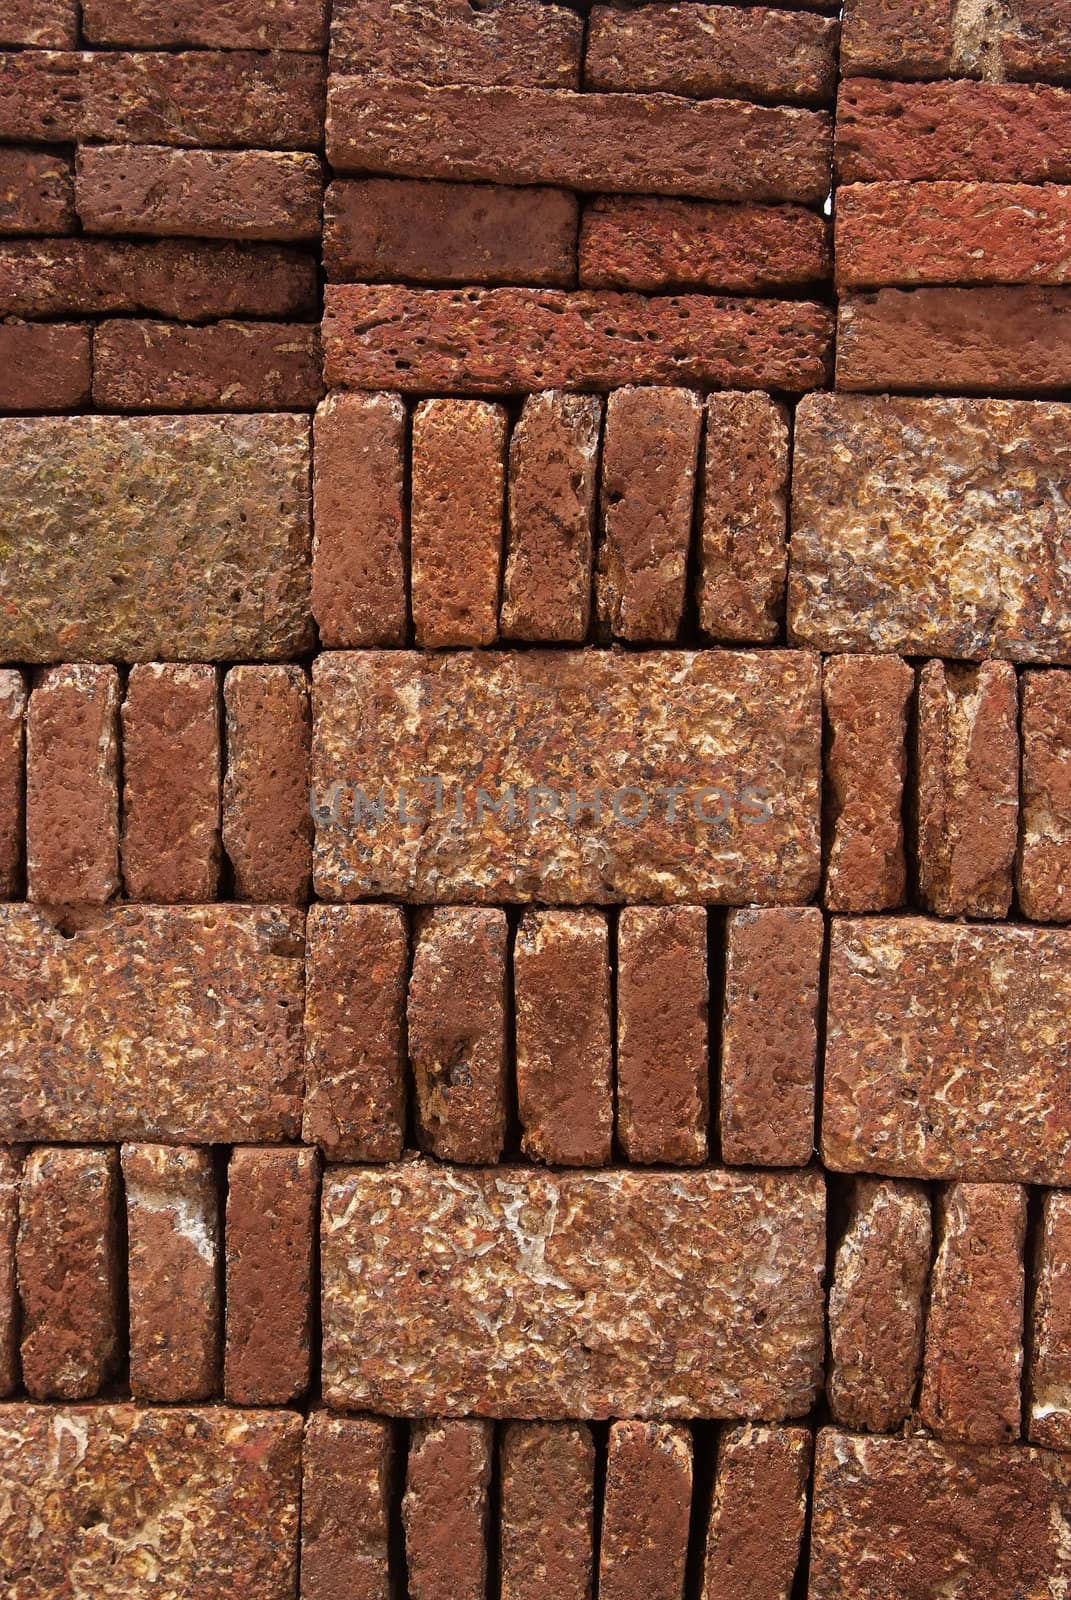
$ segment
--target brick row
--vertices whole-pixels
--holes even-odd
[[[917,8],[903,0],[850,0],[845,9],[840,69],[847,75],[865,74],[907,80],[976,78],[1064,82],[1071,80],[1071,14],[1064,0],[1021,0],[1012,8],[997,10],[961,8],[947,2]]]

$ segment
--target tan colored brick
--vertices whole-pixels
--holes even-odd
[[[807,1511],[813,1444],[811,1432],[804,1428],[771,1428],[746,1426],[723,1430],[719,1439],[710,1518],[707,1529],[702,1600],[790,1600],[797,1571]]]
[[[77,664],[48,668],[33,687],[26,715],[26,814],[28,898],[47,903],[103,903],[115,895],[119,887],[119,679],[115,667]]]
[[[621,1421],[610,1426],[599,1560],[599,1595],[604,1600],[674,1600],[683,1593],[692,1495],[692,1439],[687,1428],[659,1422]]]
[[[390,1422],[361,1418],[337,1417],[318,1409],[306,1421],[302,1457],[301,1536],[301,1600],[390,1600],[389,1521],[394,1467],[392,1430]]]
[[[854,912],[889,910],[903,903],[906,891],[903,803],[907,764],[908,711],[914,695],[915,677],[911,667],[897,656],[834,655],[823,662],[823,702],[829,735],[825,757],[826,856],[823,904],[831,911]]]
[[[228,672],[223,685],[226,720],[226,772],[223,790],[222,838],[233,870],[236,898],[304,904],[310,894],[312,821],[309,809],[309,766],[311,723],[307,678],[299,666],[237,666]]]
[[[80,219],[88,232],[236,239],[303,240],[319,237],[322,187],[319,160],[313,155],[265,151],[178,150],[155,145],[115,145],[80,148],[76,164],[76,203]]]
[[[703,630],[717,640],[764,643],[777,640],[782,626],[787,564],[786,535],[789,465],[789,427],[786,409],[763,394],[728,393],[708,396],[700,483],[699,620]]]
[[[89,401],[91,387],[91,332],[89,328],[69,323],[12,322],[0,323],[0,411],[9,413],[60,412],[79,408]]]
[[[415,1600],[483,1600],[487,1583],[493,1432],[490,1423],[474,1420],[416,1422],[411,1434],[402,1511],[409,1593]]]
[[[354,77],[365,84],[377,85],[385,79],[405,80],[423,84],[511,84],[550,88],[578,88],[583,31],[582,17],[564,4],[544,4],[537,0],[503,0],[487,9],[470,7],[467,0],[334,0],[332,12],[331,74]]]
[[[25,748],[26,687],[22,674],[13,669],[0,669],[0,899],[15,899],[21,887],[23,867]]]
[[[93,338],[93,389],[95,406],[116,411],[286,411],[313,407],[323,395],[319,330],[304,324],[223,320],[199,328],[125,318],[98,323]]]
[[[536,1423],[507,1422],[501,1437],[500,1589],[502,1600],[590,1600],[593,1569],[595,1451],[590,1429],[580,1423]]]
[[[1065,672],[1025,672],[1021,687],[1022,766],[1021,827],[1017,880],[1019,903],[1024,916],[1043,922],[1065,922],[1071,919],[1071,681]]]
[[[0,235],[73,232],[76,221],[74,208],[73,167],[70,158],[58,153],[26,147],[10,146],[0,150]]]

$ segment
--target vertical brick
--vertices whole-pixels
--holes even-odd
[[[881,1433],[894,1433],[906,1420],[914,1401],[922,1355],[925,1298],[931,1263],[931,1220],[929,1195],[921,1185],[906,1181],[859,1178],[853,1182],[847,1220],[836,1254],[828,1310],[831,1359],[827,1387],[832,1416],[843,1426]]]
[[[1056,671],[1030,671],[1023,675],[1021,697],[1022,765],[1022,823],[1017,885],[1020,908],[1025,916],[1039,921],[1060,922],[1071,920],[1071,673]]]
[[[226,1313],[224,1392],[228,1402],[241,1405],[287,1404],[304,1393],[310,1381],[314,1251],[319,1195],[319,1156],[308,1148],[238,1147],[229,1161],[226,1212]]]
[[[224,683],[226,742],[226,769],[223,791],[223,842],[234,873],[234,892],[239,899],[268,902],[303,903],[309,899],[311,880],[312,817],[310,813],[309,776],[311,724],[307,678],[301,667],[286,665],[237,666],[227,673]]]
[[[824,660],[822,676],[824,713],[829,734],[825,759],[825,820],[826,850],[824,902],[830,911],[855,913],[891,909],[903,903],[906,887],[903,813],[903,792],[906,775],[908,713],[914,689],[914,672],[899,656],[835,655]]]
[[[706,399],[706,425],[700,485],[699,620],[704,631],[716,640],[766,643],[778,639],[784,617],[787,564],[786,536],[789,470],[789,424],[786,409],[766,395],[753,392],[713,394]]]
[[[19,1193],[23,1154],[20,1147],[0,1147],[0,1396],[6,1397],[14,1391],[19,1381],[19,1305],[16,1269],[16,1251],[19,1215]]]
[[[219,1386],[220,1326],[220,1267],[218,1202],[212,1152],[203,1148],[157,1145],[125,1145],[120,1153],[126,1198],[130,1335],[130,1387],[135,1400],[170,1402],[212,1398]]]
[[[23,849],[26,690],[22,674],[15,669],[0,669],[0,899],[14,899],[20,889]]]
[[[21,1359],[25,1387],[34,1399],[85,1399],[96,1395],[119,1361],[119,1265],[116,1253],[119,1162],[114,1148],[39,1147],[28,1154],[22,1177],[17,1255],[17,1268],[22,1317]]]
[[[527,396],[510,441],[507,544],[500,623],[505,638],[547,642],[582,643],[587,634],[591,610],[594,506],[602,405],[600,397],[549,391]]]
[[[306,1083],[302,1138],[321,1146],[327,1160],[388,1161],[399,1159],[404,1143],[406,1095],[404,1041],[404,1014],[408,960],[408,937],[404,913],[397,906],[322,906],[311,907],[307,927],[306,1007],[305,1011]]]
[[[821,911],[812,907],[744,909],[729,914],[727,931],[725,987],[720,1066],[720,1124],[722,1155],[725,1163],[764,1166],[804,1165],[813,1154],[819,989],[824,930]]]
[[[617,957],[617,1129],[623,1155],[629,1162],[695,1164],[706,1158],[709,1099],[708,1038],[707,917],[704,907],[625,907],[619,917]]]
[[[28,898],[47,903],[106,902],[119,887],[118,744],[119,677],[114,666],[75,664],[47,668],[31,692],[26,723],[27,771],[26,811]]]
[[[604,1165],[611,1157],[613,1119],[608,926],[603,915],[590,910],[525,911],[518,929],[514,953],[517,1090],[523,1149],[528,1156],[551,1163],[574,1166]]]
[[[312,575],[312,608],[323,646],[344,648],[405,643],[407,620],[404,487],[407,421],[404,403],[397,394],[331,394],[318,406],[314,424],[314,529]]]
[[[474,1420],[421,1422],[415,1423],[411,1437],[402,1510],[410,1600],[484,1600],[487,1575],[487,1543],[493,1439],[492,1423]]]
[[[707,1535],[702,1600],[790,1600],[797,1569],[807,1510],[809,1476],[813,1451],[812,1435],[807,1428],[746,1426],[723,1430],[719,1439],[714,1487]]]
[[[688,1428],[659,1422],[625,1421],[611,1424],[600,1550],[598,1592],[601,1600],[680,1600],[684,1585],[692,1489],[692,1443]]]
[[[17,146],[0,147],[0,236],[72,233],[75,225],[73,173],[71,160],[60,153]]]
[[[389,1545],[389,1510],[394,1462],[391,1423],[379,1420],[335,1416],[317,1409],[305,1424],[302,1467],[300,1600],[391,1600]]]
[[[1024,1244],[1027,1191],[1018,1185],[953,1182],[942,1191],[938,1206],[939,1245],[932,1272],[919,1416],[923,1423],[941,1438],[976,1444],[996,1444],[1019,1438],[1021,1422],[1021,1378],[1023,1362]]]
[[[600,539],[596,579],[596,603],[600,627],[612,636],[634,641],[675,640],[683,618],[697,466],[703,411],[701,397],[687,389],[628,387],[613,391],[607,401],[600,487]]]
[[[500,1600],[590,1600],[593,1576],[594,1495],[595,1451],[589,1427],[582,1423],[510,1422],[504,1427],[501,1444]]]
[[[1027,1437],[1033,1444],[1059,1450],[1071,1450],[1071,1192],[1050,1190],[1043,1198],[1033,1271],[1034,1292],[1029,1345],[1030,1353],[1027,1380]]]
[[[413,623],[418,644],[429,647],[486,645],[496,638],[502,540],[507,422],[505,408],[482,400],[437,399],[419,403],[413,416],[411,540]]]

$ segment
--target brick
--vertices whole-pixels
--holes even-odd
[[[13,146],[0,149],[0,235],[72,232],[76,221],[73,200],[73,172],[71,160],[66,156],[50,151]]]
[[[622,1416],[769,1418],[806,1414],[816,1397],[823,1362],[824,1185],[816,1174],[727,1173],[722,1170],[546,1172],[514,1167],[450,1169],[415,1162],[384,1169],[330,1168],[325,1177],[322,1220],[323,1382],[327,1404],[404,1415],[471,1415],[551,1420]]]
[[[796,1576],[808,1505],[808,1489],[813,1449],[812,1435],[806,1428],[774,1428],[746,1426],[724,1430],[719,1439],[710,1519],[707,1530],[702,1600],[789,1600]]]
[[[223,685],[226,723],[226,773],[223,785],[222,839],[233,871],[236,898],[302,904],[310,898],[312,824],[309,809],[308,771],[311,737],[311,722],[307,679],[300,666],[238,666],[228,671]]]
[[[294,241],[317,239],[319,235],[322,185],[319,160],[314,155],[266,150],[184,150],[147,145],[105,145],[80,149],[76,161],[76,206],[87,232]]]
[[[207,1143],[296,1137],[301,1111],[302,913],[295,911],[242,906],[123,907],[51,916],[31,906],[0,906],[0,1021],[5,1039],[6,1134],[10,1139],[109,1142],[125,1140]]]
[[[581,191],[678,194],[707,199],[822,203],[828,190],[831,122],[828,113],[794,108],[757,106],[736,100],[687,101],[677,96],[585,93],[517,87],[430,86],[426,83],[367,82],[334,77],[328,99],[327,156],[335,171],[511,184],[547,184]]]
[[[306,1082],[302,1136],[306,1143],[319,1143],[328,1160],[397,1161],[404,1143],[406,1094],[404,1040],[404,1013],[408,965],[408,936],[403,912],[397,907],[372,905],[352,907],[315,906],[309,912],[305,1018]]]
[[[546,642],[582,643],[587,635],[591,607],[596,475],[603,408],[600,398],[550,391],[527,396],[510,439],[508,466],[508,528],[499,628],[504,638]]]
[[[487,645],[496,639],[503,525],[508,417],[504,408],[487,402],[447,399],[421,401],[414,412],[412,431],[410,533],[413,625],[417,644],[424,647]]]
[[[516,85],[567,89],[579,87],[583,18],[562,4],[543,4],[536,0],[503,0],[487,8],[473,8],[464,0],[333,0],[330,68],[334,76],[352,76],[374,86],[388,78],[428,84]]]
[[[813,1154],[820,981],[824,931],[821,912],[812,906],[732,911],[727,923],[725,989],[720,1058],[720,1135],[723,1160],[734,1165],[789,1166],[806,1164]]]
[[[608,635],[632,641],[674,641],[683,618],[697,466],[703,414],[701,398],[690,390],[647,388],[619,388],[608,397],[600,474],[600,539],[596,575],[596,612],[601,629]]]
[[[1002,925],[977,926],[931,922],[915,917],[834,920],[830,963],[822,1135],[823,1160],[830,1169],[913,1177],[1063,1184],[1071,1182],[1071,1117],[1065,1102],[1064,1023],[1071,983],[1071,942],[1065,930]]]
[[[17,1583],[20,1600],[50,1600],[70,1587],[72,1552],[76,1552],[78,1580],[98,1600],[140,1600],[155,1588],[191,1600],[214,1600],[223,1593],[235,1600],[290,1600],[297,1581],[302,1418],[290,1413],[245,1412],[219,1408],[155,1408],[126,1404],[60,1408],[15,1403],[0,1410],[0,1483],[15,1508],[0,1537],[0,1558]]]
[[[1032,1264],[1032,1301],[1027,1328],[1029,1358],[1026,1394],[1026,1434],[1032,1443],[1064,1451],[1071,1446],[1071,1303],[1071,1197],[1065,1192],[1051,1191],[1042,1197]]]
[[[968,660],[997,656],[1029,662],[1071,660],[1071,633],[1064,623],[1069,601],[1062,573],[1060,519],[1053,508],[1052,491],[1061,494],[1071,474],[1065,405],[1028,402],[823,395],[808,398],[796,409],[793,463],[793,512],[788,609],[790,639],[829,651],[885,651]]]
[[[538,651],[430,656],[409,652],[323,653],[312,666],[317,704],[313,745],[313,786],[316,798],[315,882],[321,899],[381,897],[499,903],[536,898],[550,905],[652,900],[715,903],[806,901],[817,887],[819,855],[820,710],[817,659],[802,653]],[[424,779],[442,775],[442,805]],[[657,726],[645,719],[652,704],[661,708]]]
[[[830,1352],[826,1390],[833,1419],[847,1427],[881,1433],[897,1432],[907,1420],[913,1406],[921,1366],[926,1299],[931,1261],[931,1211],[929,1195],[920,1184],[863,1177],[852,1182],[844,1230],[836,1250],[828,1308]]]
[[[0,326],[0,413],[54,412],[76,409],[89,401],[91,386],[90,329],[73,324],[53,323],[4,322]]]
[[[1021,695],[1022,762],[1021,781],[1021,835],[1017,875],[1018,902],[1024,916],[1049,923],[1071,921],[1071,744],[1066,731],[1071,720],[1071,681],[1064,673],[1029,671],[1022,676]]]
[[[1012,901],[1012,871],[1017,846],[1019,757],[1017,678],[1009,662],[985,662],[975,667],[934,661],[927,663],[920,673],[916,725],[917,866],[919,895],[926,908],[940,915],[999,918],[1007,915]]]
[[[112,410],[209,410],[214,411],[295,410],[314,406],[323,394],[318,329],[302,324],[222,321],[196,328],[170,323],[123,319],[100,323],[94,333],[93,393],[96,406]]]
[[[6,0],[5,11],[0,21],[0,43],[7,45],[34,46],[40,48],[60,49],[75,45],[78,35],[78,6],[75,0]]]
[[[310,1381],[315,1236],[320,1180],[318,1152],[305,1148],[246,1147],[233,1150],[227,1168],[224,1393],[228,1403],[260,1405],[287,1404],[305,1392]]]
[[[692,1483],[692,1439],[686,1427],[651,1421],[621,1421],[610,1425],[599,1561],[599,1595],[605,1600],[674,1600],[683,1593],[690,1518]]]
[[[52,903],[104,903],[119,890],[119,680],[115,667],[76,664],[49,668],[32,689],[26,716],[26,832],[28,899]]]
[[[789,464],[789,423],[786,409],[763,394],[730,393],[708,396],[699,493],[699,619],[704,632],[719,640],[770,643],[778,638],[782,624],[787,563],[786,536]]]
[[[18,1227],[19,1193],[22,1171],[22,1151],[17,1147],[0,1147],[0,1395],[8,1396],[18,1387],[20,1376],[19,1349],[20,1340],[19,1333],[20,1310],[16,1268],[16,1251]]]
[[[190,902],[213,900],[218,892],[220,853],[220,722],[218,678],[215,667],[195,664],[175,665],[139,664],[130,671],[122,711],[123,769],[122,871],[127,898],[140,901]]]
[[[301,1535],[301,1600],[390,1600],[389,1549],[389,1518],[394,1466],[391,1423],[380,1420],[338,1417],[317,1409],[306,1421],[302,1458]]]
[[[25,740],[26,689],[22,674],[13,669],[0,669],[0,899],[18,899],[22,878],[23,868]]]
[[[120,1282],[116,1246],[119,1164],[116,1150],[40,1147],[28,1154],[21,1181],[17,1249],[17,1269],[21,1311],[21,1359],[24,1387],[34,1399],[79,1399],[96,1396],[120,1360],[119,1305]]]
[[[694,1165],[706,1159],[709,1100],[708,1039],[707,921],[704,907],[625,907],[619,916],[616,963],[616,1027],[617,1135],[626,1161]]]
[[[491,1424],[475,1420],[423,1421],[416,1423],[411,1434],[402,1511],[409,1592],[414,1600],[483,1600],[487,1578],[493,1436]]]
[[[899,79],[936,78],[969,75],[961,71],[952,74],[952,22],[955,0],[930,0],[924,5],[913,4],[913,0],[845,0],[841,45],[841,70],[844,76],[873,74]]]
[[[916,681],[911,667],[897,656],[836,655],[823,662],[823,701],[828,734],[825,758],[826,853],[823,903],[830,912],[886,911],[902,904],[906,894],[903,801],[907,764],[907,723]]]
[[[1013,8],[996,10],[958,5],[949,0],[918,7],[909,0],[856,0],[845,7],[841,68],[845,74],[868,73],[901,79],[929,78],[1060,79],[1071,75],[1071,48],[1068,43],[1071,11],[1065,0],[1024,0]]]
[[[611,1007],[608,927],[604,916],[593,911],[527,909],[517,931],[513,958],[517,1092],[523,1151],[530,1158],[567,1166],[602,1166],[611,1159],[613,1126]]]
[[[121,1155],[126,1202],[130,1328],[130,1386],[135,1400],[176,1402],[212,1398],[219,1385],[220,1329],[221,1309],[219,1289],[220,1260],[218,1203],[212,1154],[208,1150],[160,1145],[124,1145]]]
[[[441,907],[431,910],[417,926],[407,1008],[408,1052],[415,1082],[417,1135],[419,1147],[442,1160],[492,1164],[501,1158],[507,1123],[506,980],[508,929],[504,912],[493,908]]]
[[[589,1600],[593,1575],[595,1451],[590,1431],[584,1424],[511,1422],[502,1431],[500,1449],[501,1473],[500,1582],[501,1600]]]
[[[344,180],[329,184],[325,197],[324,256],[326,274],[332,281],[403,281],[445,283],[521,283],[566,287],[575,281],[578,219],[577,197],[561,189],[374,179]]]
[[[305,417],[95,417],[0,420],[0,475],[17,541],[0,537],[0,592],[11,598],[0,610],[0,658],[35,662],[77,659],[160,660],[276,659],[298,654],[312,642],[309,603],[309,424]],[[38,470],[41,458],[51,462],[46,483]]]
[[[172,49],[187,46],[210,49],[255,50],[322,51],[327,43],[327,8],[325,0],[224,0],[217,0],[209,9],[192,9],[181,0],[82,0],[82,27],[86,40],[96,46]]]

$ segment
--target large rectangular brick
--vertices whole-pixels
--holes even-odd
[[[822,1132],[823,1159],[830,1169],[927,1178],[957,1178],[1061,1185],[1071,1183],[1071,1112],[1065,1092],[1071,1046],[1064,1021],[1071,998],[1071,934],[1068,930],[933,922],[916,917],[834,920],[830,964]]]
[[[916,683],[913,669],[897,655],[834,655],[823,662],[823,702],[828,733],[825,755],[824,803],[826,830],[824,903],[830,911],[855,912],[888,910],[903,903],[906,889],[903,803],[907,764],[907,723]]]
[[[1034,1244],[1034,1259],[1028,1264],[1032,1275],[1033,1296],[1027,1333],[1029,1357],[1026,1394],[1026,1435],[1033,1443],[1063,1450],[1071,1449],[1071,1195],[1060,1190],[1044,1194]]]
[[[33,688],[26,713],[26,834],[27,898],[55,904],[103,904],[119,892],[119,731],[120,685],[117,670],[111,665],[74,664],[47,668]]]
[[[790,432],[787,409],[765,394],[733,392],[708,396],[699,487],[699,622],[705,633],[718,640],[767,643],[777,640],[783,623],[787,566],[786,532],[788,499]]]
[[[198,327],[126,318],[98,323],[93,337],[93,397],[97,408],[116,411],[294,411],[315,406],[323,394],[319,332],[316,327],[304,324],[257,321],[221,321]]]
[[[309,602],[309,423],[303,416],[6,418],[0,422],[0,465],[6,516],[0,523],[0,593],[8,597],[0,610],[0,658],[35,662],[77,659],[163,660],[274,659],[300,653],[311,641]],[[46,480],[38,468],[42,458],[50,463]]]
[[[1,669],[0,674],[0,899],[17,899],[22,881],[25,816],[25,734],[26,688],[22,674],[14,669]]]
[[[787,1600],[793,1594],[808,1506],[808,1492],[813,1450],[812,1434],[806,1428],[775,1428],[746,1426],[723,1430],[718,1442],[715,1474],[705,1553],[702,1600]]]
[[[309,811],[308,773],[311,738],[311,720],[307,679],[302,667],[286,665],[234,666],[225,678],[226,766],[223,789],[222,839],[234,874],[234,898],[301,905],[310,898],[312,821]]]
[[[805,398],[796,412],[788,610],[790,639],[829,651],[884,651],[972,660],[994,655],[1027,662],[1071,661],[1071,588],[1060,499],[1071,492],[1068,406],[1035,402],[824,395]]]
[[[428,84],[516,85],[566,89],[579,87],[583,18],[572,8],[539,0],[497,0],[492,6],[471,6],[468,0],[333,0],[330,62],[332,75],[352,75],[374,85],[390,78]]]
[[[60,412],[78,409],[89,402],[91,387],[91,330],[87,327],[66,323],[12,322],[0,323],[0,413]]]
[[[183,150],[148,144],[130,145],[113,144],[80,148],[76,160],[76,208],[86,232],[256,240],[302,241],[319,238],[322,189],[320,163],[315,155],[268,150]]]
[[[562,1418],[633,1416],[782,1417],[807,1413],[816,1396],[823,1360],[824,1185],[815,1174],[620,1171],[543,1173],[506,1168],[450,1169],[414,1163],[382,1169],[329,1169],[324,1184],[322,1227],[324,1394],[331,1406],[419,1414]]]
[[[393,1490],[394,1454],[391,1423],[377,1419],[336,1417],[323,1410],[314,1410],[306,1422],[302,1454],[301,1539],[301,1600],[391,1600],[391,1580],[389,1551],[391,1498]]]
[[[633,900],[791,903],[807,900],[816,888],[819,866],[820,701],[816,658],[807,653],[659,652],[630,653],[539,650],[490,654],[323,653],[312,666],[317,708],[313,742],[314,874],[320,898],[347,899],[387,895],[410,900],[525,901],[576,903]]]
[[[1020,909],[1026,917],[1043,922],[1071,922],[1071,674],[1060,671],[1030,671],[1023,674],[1021,686],[1021,834],[1018,857],[1017,884]]]
[[[302,1081],[301,1038],[303,916],[299,911],[237,906],[123,907],[70,914],[55,920],[32,906],[0,905],[0,1074],[5,1104],[5,1132],[10,1138],[70,1141],[164,1140],[189,1143],[294,1137],[300,1125]]]
[[[510,1422],[501,1435],[500,1593],[503,1600],[590,1600],[593,1564],[595,1449],[590,1429],[583,1424]]]
[[[0,149],[0,235],[67,233],[73,231],[76,221],[73,202],[73,167],[70,157],[57,152],[13,146]]]
[[[489,1563],[490,1498],[494,1436],[490,1423],[468,1418],[464,1420],[420,1420],[411,1430],[402,1513],[409,1594],[422,1600],[485,1600]]]
[[[320,52],[327,44],[327,0],[215,0],[208,6],[190,6],[186,0],[84,0],[81,9],[82,31],[87,41],[96,46],[175,49],[179,47]]]
[[[654,1421],[617,1421],[609,1429],[599,1557],[598,1592],[602,1600],[674,1600],[684,1592],[693,1482],[693,1445],[690,1431],[683,1426]]]
[[[79,8],[77,0],[6,0],[4,12],[0,20],[0,44],[62,49],[77,42]]]

